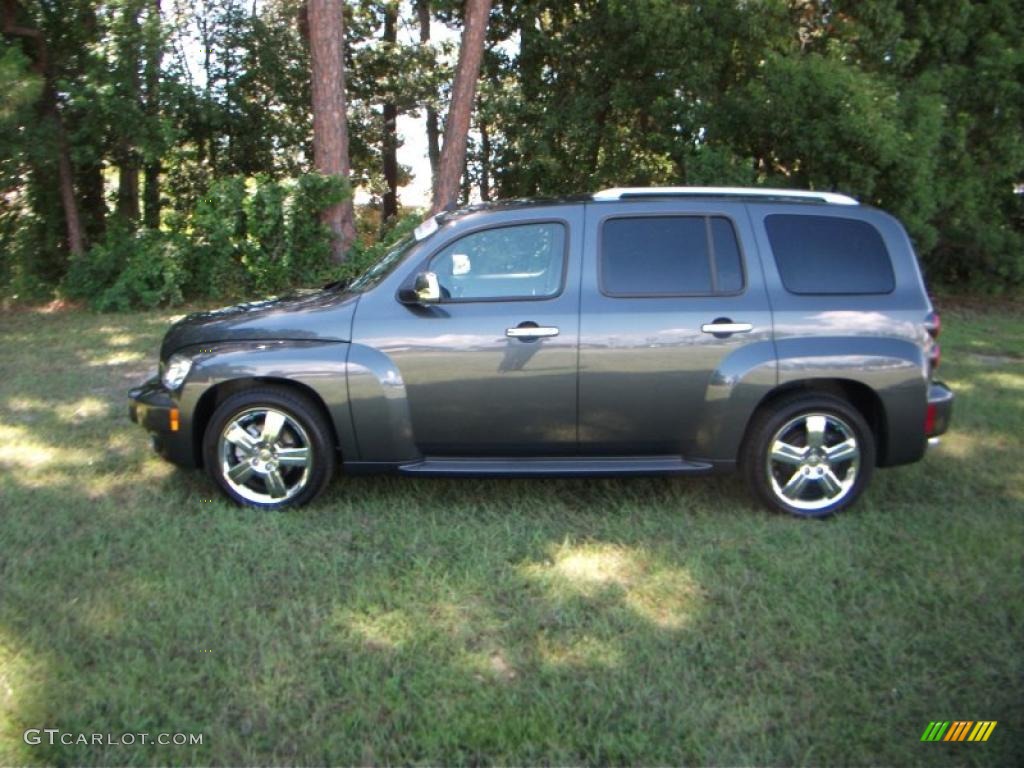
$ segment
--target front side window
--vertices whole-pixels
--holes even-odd
[[[730,294],[741,292],[744,282],[740,250],[732,223],[726,218],[719,216],[650,216],[630,218],[626,217],[608,219],[603,225],[600,260],[601,266],[601,289],[609,296],[627,297]]]
[[[559,223],[546,222],[493,228],[470,234],[447,246],[430,260],[429,270],[437,274],[443,298],[452,300],[521,299],[550,298],[561,292],[565,263],[565,226]]]
[[[765,226],[782,282],[788,292],[796,294],[889,294],[896,285],[890,257],[880,233],[870,224],[860,220],[830,216],[774,214],[766,217]]]

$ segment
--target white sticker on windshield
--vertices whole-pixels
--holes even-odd
[[[471,263],[470,258],[467,254],[453,253],[452,256],[452,275],[463,275],[468,274],[471,270]]]

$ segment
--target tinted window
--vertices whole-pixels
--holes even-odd
[[[539,223],[493,228],[468,235],[447,246],[432,258],[429,269],[437,274],[444,298],[461,299],[541,298],[554,296],[560,292],[565,264],[565,227],[557,223]]]
[[[798,294],[857,294],[888,293],[894,289],[894,276],[889,255],[879,232],[866,222],[845,218],[803,215],[769,215],[764,222],[782,281],[788,291]]]
[[[713,238],[715,262],[717,269],[717,290],[722,293],[734,293],[743,289],[743,274],[740,253],[735,233],[731,223],[727,219],[720,217],[710,218]]]
[[[602,232],[601,259],[601,283],[603,292],[615,296],[672,295],[702,295],[736,292],[743,288],[743,276],[739,249],[733,227],[727,219],[720,217],[686,216],[660,217],[614,218],[604,222]]]

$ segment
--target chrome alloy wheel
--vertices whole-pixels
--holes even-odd
[[[815,511],[831,506],[845,498],[854,488],[860,466],[860,449],[853,428],[834,414],[810,413],[793,418],[777,431],[770,442],[767,459],[767,472],[774,494],[784,504],[801,511]]]
[[[219,437],[217,450],[222,478],[238,495],[251,502],[277,505],[298,495],[309,481],[312,453],[311,441],[306,431],[294,418],[276,408],[256,407],[240,412],[227,422]]]

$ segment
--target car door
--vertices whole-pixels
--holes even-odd
[[[707,422],[713,385],[728,378],[727,360],[753,345],[760,345],[766,358],[773,361],[771,313],[756,253],[746,253],[742,244],[753,242],[744,205],[726,202],[636,201],[587,204],[586,211],[586,239],[581,306],[579,408],[580,452],[595,455],[681,455],[685,458],[720,458],[702,455],[708,443],[700,433]]]
[[[385,353],[397,368],[406,389],[415,444],[424,456],[485,456],[570,455],[576,450],[577,359],[582,204],[475,214],[447,227],[427,243],[426,254],[405,277],[406,282],[423,270],[436,273],[443,294],[440,303],[425,306],[401,304],[393,295],[365,297],[357,313],[354,338]]]

